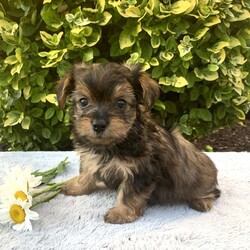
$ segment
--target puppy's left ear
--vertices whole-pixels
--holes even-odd
[[[141,67],[138,65],[124,65],[129,68],[132,73],[133,77],[139,85],[140,89],[140,90],[136,92],[143,92],[136,95],[140,96],[139,97],[141,103],[145,108],[146,110],[150,110],[153,106],[154,102],[159,98],[160,93],[160,89],[159,85],[156,81],[152,79],[148,73],[141,71]]]
[[[56,91],[58,103],[60,109],[64,109],[65,107],[66,100],[68,95],[73,91],[74,87],[73,76],[73,72],[71,71],[61,79],[58,83],[56,87]]]
[[[149,74],[144,72],[140,72],[139,79],[138,79],[143,91],[143,103],[147,110],[150,110],[153,106],[156,100],[159,98],[160,94],[160,89],[159,85],[156,81],[151,78]]]
[[[90,66],[83,63],[78,63],[80,64],[74,64],[73,67],[69,73],[65,75],[62,79],[58,81],[58,83],[56,87],[56,92],[57,96],[58,104],[61,109],[64,109],[65,107],[67,96],[71,94],[74,91],[75,87],[75,81],[81,81],[78,79],[81,79],[83,75],[89,67]]]

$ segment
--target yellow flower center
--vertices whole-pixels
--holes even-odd
[[[11,206],[10,209],[9,213],[11,218],[14,222],[19,224],[25,221],[25,212],[21,206],[15,204]]]
[[[18,199],[19,198],[23,200],[21,201],[24,201],[28,199],[27,195],[22,191],[17,191],[15,194],[15,198]]]

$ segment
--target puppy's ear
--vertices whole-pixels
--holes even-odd
[[[58,82],[56,89],[57,98],[59,107],[62,109],[66,108],[65,107],[67,96],[73,92],[75,88],[75,82],[80,80],[85,73],[89,66],[84,64],[75,64],[70,72],[67,74],[60,80]]]
[[[73,76],[73,70],[72,70],[67,74],[62,78],[62,79],[58,81],[58,83],[56,87],[56,91],[58,103],[60,109],[64,109],[65,107],[66,100],[68,95],[73,91],[75,86]]]
[[[159,85],[156,81],[152,79],[148,73],[144,72],[141,71],[141,67],[138,65],[126,65],[125,63],[125,66],[129,68],[131,71],[134,79],[139,83],[140,87],[140,93],[142,90],[142,94],[140,95],[139,95],[141,103],[143,104],[146,110],[150,110],[153,106],[154,102],[159,98],[160,93],[160,89]]]
[[[143,103],[147,110],[150,110],[153,106],[156,100],[159,98],[160,92],[159,84],[154,80],[152,79],[148,73],[142,72],[141,71],[139,78],[139,82],[141,85],[143,92]]]

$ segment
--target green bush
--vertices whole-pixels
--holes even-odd
[[[69,70],[73,62],[96,62],[111,61],[143,64],[145,69],[161,84],[162,95],[155,105],[156,116],[167,128],[177,123],[184,134],[191,138],[201,136],[222,126],[238,123],[245,119],[245,113],[249,110],[250,96],[249,56],[250,36],[250,0],[182,0],[176,1],[160,0],[128,0],[124,1],[112,0],[87,1],[83,0],[44,0],[43,2],[34,0],[17,0],[13,1],[0,1],[0,116],[0,142],[9,145],[9,150],[46,150],[67,148],[70,139],[69,104],[64,112],[57,107],[54,90],[55,82]]]

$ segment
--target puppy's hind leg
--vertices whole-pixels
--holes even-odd
[[[195,198],[191,199],[188,203],[191,208],[201,212],[207,212],[211,210],[213,206],[213,202],[216,201],[214,200],[220,197],[220,190],[216,188],[212,191],[212,192],[207,195],[200,198]]]

